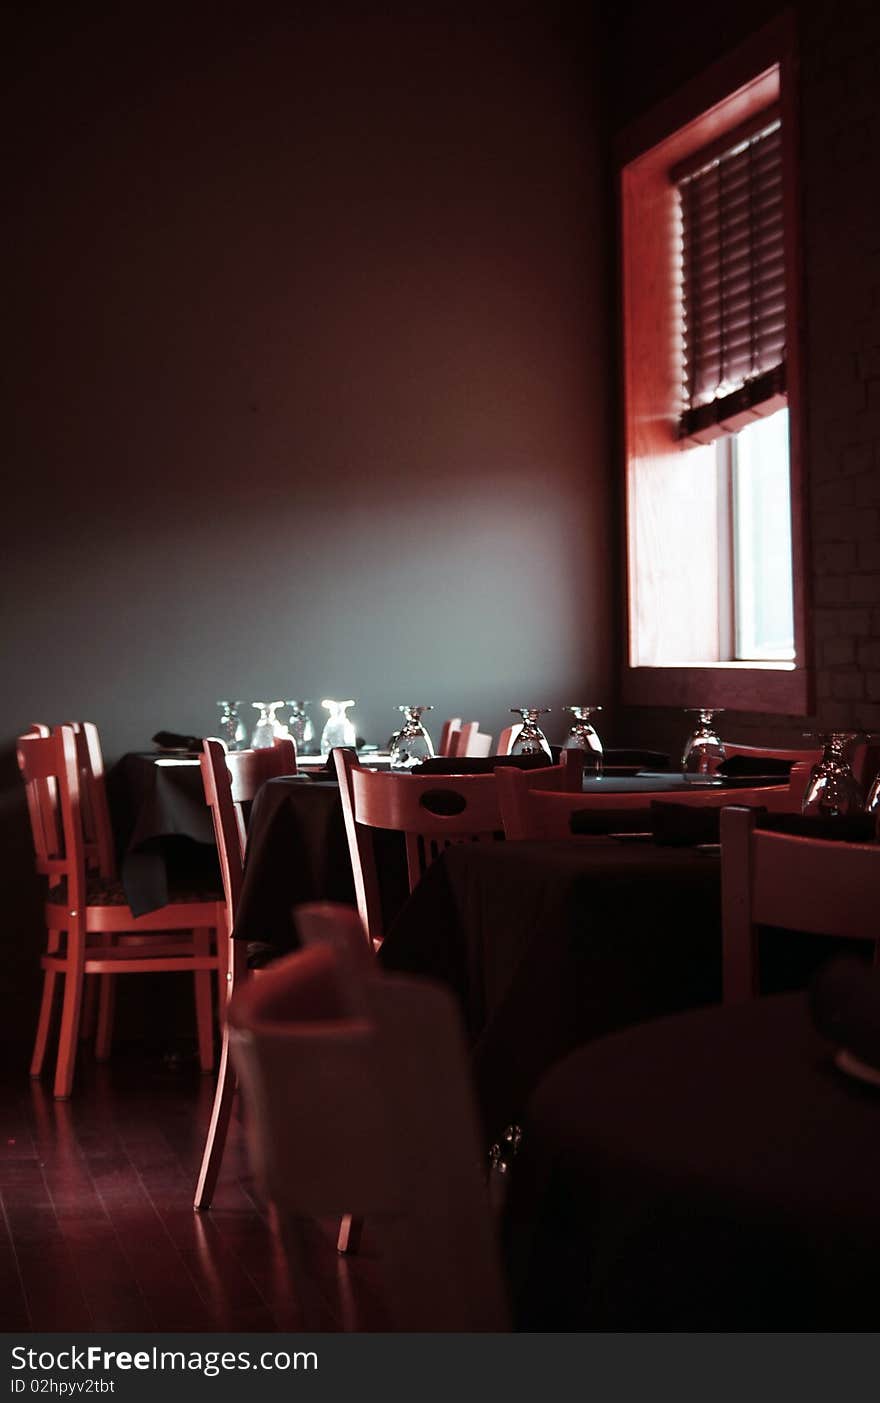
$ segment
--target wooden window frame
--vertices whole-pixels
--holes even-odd
[[[624,474],[624,558],[627,563],[622,700],[625,706],[712,706],[754,712],[806,715],[813,711],[813,671],[808,664],[807,523],[804,477],[804,420],[800,234],[798,201],[796,52],[794,16],[787,11],[679,92],[626,129],[617,141],[616,160],[620,222],[619,246],[622,347]],[[795,654],[793,663],[717,662],[640,666],[632,664],[635,621],[631,616],[632,598],[638,611],[638,580],[633,560],[634,530],[630,526],[636,476],[684,451],[676,433],[681,406],[681,356],[675,341],[675,190],[669,170],[776,102],[780,102],[783,137],[787,322],[785,400],[789,416]],[[756,416],[749,412],[724,426],[734,431]]]

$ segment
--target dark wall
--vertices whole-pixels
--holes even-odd
[[[4,926],[0,992],[8,997],[35,968],[31,934],[36,906],[11,741],[32,720],[95,719],[109,756],[146,745],[157,728],[211,732],[217,696],[356,696],[360,732],[384,742],[401,701],[434,702],[437,722],[454,711],[500,730],[510,703],[608,699],[611,685],[608,237],[596,73],[600,62],[586,7],[549,4],[399,5],[160,8],[19,7],[4,32],[5,267],[14,273],[4,324],[4,568],[1,809],[5,902],[18,914]]]
[[[726,717],[723,730],[734,739],[796,740],[809,725],[880,729],[880,244],[876,193],[880,185],[880,108],[877,77],[880,58],[880,8],[863,0],[840,9],[807,3],[796,5],[800,58],[801,175],[806,401],[806,472],[810,536],[808,587],[814,604],[812,659],[816,672],[816,714],[811,718]],[[617,128],[677,88],[771,17],[777,6],[749,3],[730,7],[707,24],[705,7],[687,0],[672,9],[642,3],[614,10],[605,43],[630,61],[617,67],[607,98]],[[683,719],[668,712],[631,712],[620,719],[623,731],[678,745],[687,728]]]

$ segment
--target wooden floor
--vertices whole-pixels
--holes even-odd
[[[0,1331],[288,1331],[386,1328],[377,1301],[377,1265],[366,1239],[358,1259],[340,1258],[335,1251],[333,1223],[314,1227],[311,1244],[313,1268],[309,1281],[292,1284],[249,1173],[240,1123],[236,1119],[214,1205],[208,1213],[193,1212],[192,1195],[213,1093],[213,1078],[200,1076],[193,1061],[124,1054],[99,1068],[83,1053],[72,1100],[54,1102],[49,1081],[32,1082],[27,1075],[27,1052],[4,1057],[0,1087]],[[306,1298],[312,1302],[308,1318],[302,1309]]]

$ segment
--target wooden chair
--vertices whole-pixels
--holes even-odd
[[[31,733],[17,738],[17,759],[27,793],[37,871],[48,879],[45,913],[48,939],[42,962],[44,983],[30,1075],[41,1075],[52,1018],[55,987],[60,975],[65,981],[54,1089],[56,1098],[67,1098],[72,1091],[85,976],[93,974],[106,978],[117,974],[191,971],[194,975],[200,1061],[205,1072],[213,1066],[213,1037],[210,976],[226,969],[225,914],[222,901],[214,894],[188,893],[150,914],[135,918],[116,879],[87,860],[88,841],[84,828],[82,744],[71,725],[61,725],[49,736]],[[112,1005],[109,1000],[102,1010],[98,1032],[98,1054],[109,1052]]]
[[[334,753],[356,893],[358,910],[374,946],[381,942],[383,929],[380,894],[373,842],[374,829],[397,830],[405,835],[409,888],[412,892],[426,867],[449,843],[492,839],[502,831],[495,774],[450,776],[374,772],[360,766],[354,753],[339,748]]]
[[[474,757],[481,758],[490,756],[493,736],[479,731],[479,722],[464,722],[452,740],[452,744],[449,754],[455,757]]]
[[[725,741],[724,747],[727,757],[741,756],[750,758],[778,760],[811,765],[821,758],[823,748],[776,748],[761,746],[742,745]]]
[[[446,720],[442,726],[436,752],[438,756],[449,756],[453,754],[453,746],[457,735],[462,725],[461,717],[454,717]]]
[[[241,944],[231,938],[242,886],[246,836],[244,805],[252,801],[261,785],[268,779],[297,773],[296,746],[291,738],[277,739],[273,748],[229,752],[224,741],[208,737],[204,741],[200,763],[206,801],[211,811],[223,884],[226,922],[226,1006],[238,980],[246,974],[246,956]],[[210,1207],[220,1170],[236,1091],[235,1075],[229,1059],[228,1032],[224,1008],[221,1012],[222,1040],[214,1102],[198,1177],[194,1205],[200,1211]]]
[[[587,797],[582,793],[584,752],[576,749],[563,751],[559,765],[523,770],[510,766],[499,766],[496,772],[499,794],[499,802],[505,838],[514,839],[528,836],[529,794],[534,793],[554,793],[583,801]],[[585,803],[573,804],[573,808],[583,808]]]
[[[822,748],[802,748],[798,749],[774,748],[759,746],[741,745],[724,741],[725,760],[740,757],[749,759],[787,762],[812,767],[822,756]],[[712,768],[716,769],[724,761],[717,761]]]
[[[496,750],[496,754],[502,756],[506,756],[510,754],[512,745],[521,727],[522,723],[510,726],[503,729],[499,736],[498,745]]]
[[[80,778],[80,791],[84,850],[87,867],[98,871],[103,881],[114,884],[118,881],[114,842],[107,798],[104,764],[98,729],[94,723],[68,721],[75,735]],[[80,1023],[80,1037],[84,1042],[97,1033],[95,1051],[96,1061],[109,1058],[115,1002],[115,975],[87,975],[84,980],[83,1002]],[[54,780],[45,781],[50,791],[42,805],[45,815],[58,811],[52,795]],[[31,734],[50,736],[50,726],[35,722],[30,729]],[[55,848],[61,835],[55,834]],[[103,943],[109,943],[113,937],[105,937]],[[33,802],[33,795],[29,792],[29,804]]]
[[[319,945],[329,945],[353,961],[355,969],[368,976],[378,972],[379,967],[374,957],[374,951],[361,918],[356,908],[330,901],[318,901],[299,905],[295,910],[294,917],[297,930],[304,948]]]
[[[374,957],[374,950],[360,916],[355,908],[339,903],[323,901],[303,904],[295,908],[294,919],[303,947],[325,946],[337,951],[341,958],[347,961],[356,978],[351,981],[353,989],[363,997],[365,993],[363,981],[381,973],[380,968]],[[337,1251],[341,1254],[355,1253],[359,1250],[363,1221],[347,1211],[342,1217],[337,1238]]]
[[[380,1292],[392,1331],[495,1331],[508,1328],[506,1302],[481,1167],[482,1151],[464,1041],[457,1010],[448,992],[428,982],[388,975],[364,983],[340,951],[324,944],[291,955],[237,990],[229,1009],[231,1048],[246,1101],[250,1152],[261,1189],[272,1205],[295,1288],[309,1282],[304,1220],[351,1212],[367,1217],[379,1247]]]
[[[573,813],[588,812],[596,816],[608,815],[609,825],[622,813],[644,811],[646,830],[649,825],[650,804],[654,800],[699,807],[722,807],[732,804],[763,806],[773,811],[795,811],[799,809],[804,779],[801,770],[789,783],[759,788],[730,790],[698,789],[680,789],[664,792],[557,792],[562,787],[552,783],[552,768],[542,771],[522,771],[505,767],[496,771],[502,819],[506,838],[510,840],[548,840],[572,837],[571,822]],[[540,788],[534,784],[535,775],[548,777]]]
[[[748,808],[727,807],[721,817],[723,954],[723,1002],[741,1003],[759,994],[758,930],[761,926],[873,942],[875,965],[880,961],[878,911],[880,907],[880,847],[873,844],[821,840],[758,829]]]

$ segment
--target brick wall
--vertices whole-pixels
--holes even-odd
[[[815,714],[810,718],[733,715],[725,718],[724,733],[738,740],[796,741],[811,726],[880,729],[880,220],[876,209],[880,178],[880,7],[859,0],[843,9],[805,4],[797,6],[800,59],[801,163],[806,409],[805,471],[809,519],[808,594],[813,606],[812,662],[815,668]],[[630,7],[612,38],[634,56],[610,102],[617,127],[688,79],[773,15],[771,7],[739,6],[710,37],[699,28],[699,6],[678,4],[675,15],[638,5]],[[619,717],[620,739],[648,738],[675,747],[681,737],[683,717],[659,711],[627,711]]]
[[[800,13],[801,47],[804,263],[806,310],[808,434],[807,463],[810,497],[817,717],[826,725],[880,729],[880,232],[876,193],[880,183],[880,15],[876,5],[856,4],[835,16],[830,7],[803,6]]]

